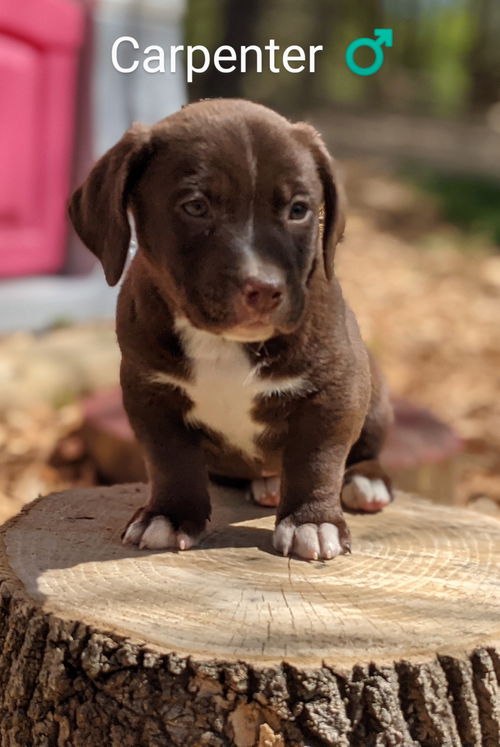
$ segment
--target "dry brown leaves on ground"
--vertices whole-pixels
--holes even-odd
[[[365,193],[351,211],[346,239],[338,250],[337,271],[346,295],[357,315],[365,338],[377,355],[394,392],[427,406],[453,426],[467,442],[460,489],[462,499],[486,497],[500,502],[500,255],[498,248],[485,245],[468,246],[465,238],[450,227],[437,224],[430,235],[431,212],[424,200],[425,232],[419,237],[415,220],[409,223],[408,214],[419,214],[420,198],[406,188],[400,189],[404,196],[398,203],[393,197],[397,184],[392,179],[365,175],[363,182]],[[400,236],[412,233],[412,241]],[[371,182],[371,192],[366,189]]]
[[[85,455],[82,442],[75,434],[81,424],[79,397],[101,386],[109,386],[117,381],[118,362],[119,358],[112,322],[108,322],[51,331],[41,335],[19,333],[7,336],[0,340],[0,522],[17,511],[25,503],[42,494],[74,485],[92,485],[95,480],[95,470]]]

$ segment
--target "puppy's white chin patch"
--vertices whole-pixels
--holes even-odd
[[[221,333],[222,337],[229,340],[246,343],[253,342],[264,342],[275,335],[274,327],[268,326],[257,327],[256,325],[255,329],[251,328],[237,327],[228,330]]]
[[[235,326],[223,331],[219,331],[215,332],[196,325],[190,322],[186,316],[176,316],[176,327],[179,332],[196,330],[200,333],[228,340],[242,343],[259,342],[264,342],[277,334],[277,330],[272,325],[261,324],[250,325],[246,327],[243,325]]]

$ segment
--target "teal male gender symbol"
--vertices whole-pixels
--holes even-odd
[[[348,47],[346,51],[346,63],[350,70],[356,74],[362,76],[367,76],[372,75],[380,69],[384,61],[384,57],[383,46],[389,47],[393,47],[393,33],[392,29],[374,29],[374,35],[378,38],[374,39],[368,37],[360,38],[352,42]],[[354,57],[356,51],[363,46],[369,47],[374,52],[375,58],[372,64],[366,67],[362,67],[355,62]]]

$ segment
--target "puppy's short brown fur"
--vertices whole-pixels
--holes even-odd
[[[130,238],[127,210],[134,217],[139,247],[126,276],[118,301],[117,332],[122,354],[121,378],[125,408],[145,452],[151,486],[150,501],[131,518],[123,540],[144,547],[190,547],[202,533],[210,516],[208,474],[252,480],[257,501],[270,504],[279,488],[274,547],[280,552],[307,558],[330,558],[350,549],[349,532],[342,514],[341,499],[351,508],[377,511],[391,499],[389,484],[377,461],[391,413],[383,381],[361,339],[355,318],[345,302],[334,271],[334,251],[344,231],[343,199],[332,160],[316,130],[304,123],[292,124],[268,108],[242,100],[210,100],[192,104],[150,127],[135,126],[100,159],[70,202],[70,216],[81,239],[100,258],[109,284],[118,283],[126,261]]]

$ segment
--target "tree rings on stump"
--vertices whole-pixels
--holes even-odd
[[[133,511],[146,500],[146,487],[131,485],[68,491],[38,499],[2,528],[0,554],[1,625],[0,630],[0,745],[10,745],[256,745],[499,745],[500,741],[500,521],[471,511],[441,506],[399,493],[393,505],[378,515],[348,515],[354,554],[326,562],[305,562],[276,555],[272,548],[273,512],[251,504],[240,491],[213,487],[213,515],[209,531],[198,547],[187,552],[143,551],[121,545],[120,534]]]

